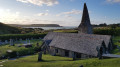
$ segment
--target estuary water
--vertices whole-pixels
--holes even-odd
[[[73,29],[78,27],[76,26],[64,26],[60,27],[22,27],[25,28],[41,28],[45,30],[50,30],[63,29]]]

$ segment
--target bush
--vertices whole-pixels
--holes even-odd
[[[13,58],[17,56],[17,55],[16,51],[8,52],[7,50],[5,57],[7,58],[10,57],[8,58]]]
[[[112,28],[103,28],[93,29],[94,34],[109,35],[113,35],[116,36],[120,35],[120,27],[114,29]]]

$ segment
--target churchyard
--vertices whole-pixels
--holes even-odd
[[[84,59],[80,59],[73,61],[73,59],[71,58],[56,56],[52,56],[48,54],[44,55],[46,54],[42,54],[42,59],[43,61],[38,62],[38,54],[39,53],[35,52],[34,48],[38,45],[35,44],[39,43],[40,46],[42,43],[43,42],[39,39],[32,39],[34,40],[30,40],[30,44],[31,43],[33,47],[27,48],[23,47],[19,47],[19,45],[21,45],[25,43],[17,44],[17,42],[14,46],[10,46],[10,44],[2,45],[0,47],[0,53],[1,53],[0,55],[4,55],[8,49],[9,50],[10,50],[18,52],[22,54],[24,54],[18,57],[10,59],[12,58],[9,58],[0,60],[0,67],[80,67],[78,66],[83,65],[85,67],[119,67],[120,65],[120,58],[112,58],[99,60],[98,58]],[[120,41],[119,43],[120,37],[120,36],[117,36],[113,38],[113,41],[115,45],[119,45],[120,47]],[[118,48],[116,46],[116,50],[115,48],[112,53],[120,55],[120,52]],[[23,40],[24,43],[27,40]],[[28,42],[29,44],[29,41]],[[29,52],[30,51],[32,52]]]
[[[10,42],[9,40],[7,44],[1,44],[0,47],[0,59],[4,59],[8,58],[12,57],[10,58],[18,57],[22,56],[29,55],[36,53],[39,49],[38,45],[39,47],[42,43],[41,39],[32,39],[34,38],[30,39],[22,40],[22,39],[14,41],[14,43],[12,39],[10,39]]]

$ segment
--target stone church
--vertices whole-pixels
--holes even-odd
[[[78,27],[78,31],[80,32],[76,33],[64,33],[54,32],[50,32],[45,36],[43,40],[44,40],[44,42],[41,47],[42,51],[44,51],[45,54],[46,52],[54,56],[57,55],[65,57],[70,57],[74,59],[79,58],[84,59],[88,58],[99,57],[99,58],[103,55],[101,54],[106,54],[110,53],[113,48],[111,36],[107,35],[101,35],[93,34],[92,28],[92,24],[91,26],[88,10],[85,2],[84,6],[82,18],[81,23]]]

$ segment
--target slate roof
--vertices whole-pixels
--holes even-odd
[[[103,40],[101,39],[96,40],[94,39],[89,39],[82,37],[84,38],[76,38],[64,36],[58,36],[54,38],[53,39],[49,46],[58,48],[68,50],[79,53],[82,53],[87,55],[96,56],[97,58],[98,53],[96,49],[96,48],[101,46],[103,42]]]
[[[108,48],[109,43],[111,40],[111,36],[107,35],[102,35],[90,34],[86,34],[78,33],[80,34],[76,33],[67,33],[53,32],[49,32],[44,38],[43,40],[46,41],[52,40],[50,41],[54,40],[52,39],[58,36],[65,36],[75,38],[82,39],[83,39],[84,36],[84,39],[92,39],[97,40],[101,39],[104,40],[106,47]],[[81,38],[81,37],[82,37],[83,38]]]

